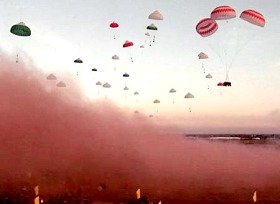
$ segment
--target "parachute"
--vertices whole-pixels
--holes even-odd
[[[83,61],[79,58],[78,58],[74,60],[74,63],[83,63]]]
[[[29,27],[25,25],[25,23],[24,22],[20,22],[20,23],[13,25],[10,30],[11,33],[18,36],[22,36],[24,37],[29,36],[31,35],[31,31]]]
[[[133,42],[126,40],[124,44],[123,43],[123,48],[129,47],[134,45]]]
[[[161,13],[157,10],[155,10],[155,11],[150,14],[149,13],[148,19],[157,20],[163,20],[163,17]]]
[[[113,55],[112,58],[112,60],[117,61],[120,59],[118,55]],[[116,71],[116,64],[114,67],[114,71]]]
[[[159,30],[158,29],[154,24],[151,24],[147,26],[147,30],[150,30],[153,34],[153,40],[151,41],[150,39],[150,47],[152,45],[151,42],[155,42],[155,31]]]
[[[172,87],[169,91],[169,93],[176,93],[176,90],[173,88]],[[174,105],[174,99],[173,97],[172,102]]]
[[[126,85],[123,89],[124,91],[128,91],[129,89]],[[127,94],[125,97],[127,98]]]
[[[139,93],[136,91],[135,91],[133,95],[137,97],[138,97]],[[136,100],[137,104],[138,102],[138,98]]]
[[[252,10],[246,10],[241,13],[240,18],[252,24],[257,26],[264,27],[265,25],[265,20],[264,16],[260,13],[256,11]]]
[[[112,58],[114,60],[119,60],[119,56],[117,55],[113,55]]]
[[[115,28],[119,27],[118,23],[114,22],[113,21],[110,25],[111,28]]]
[[[133,46],[134,45],[133,42],[126,40],[124,44],[123,43],[123,48],[128,48]],[[130,57],[132,63],[133,61],[133,59],[131,54],[130,52]]]
[[[96,83],[97,86],[101,86],[103,84],[99,81],[97,82]],[[99,89],[98,87],[98,96],[100,94]]]
[[[158,30],[158,28],[153,24],[149,24],[151,25],[147,26],[147,29],[150,30]]]
[[[82,64],[84,62],[79,58],[78,58],[74,60],[74,63]],[[79,73],[77,69],[76,75],[77,77]]]
[[[115,29],[119,27],[119,24],[115,22],[113,22],[110,24],[110,28],[111,28]],[[116,38],[115,33],[113,37],[115,39]]]
[[[220,7],[216,7],[211,13],[211,19],[216,20],[225,20],[229,19],[234,18],[236,17],[236,13],[234,9],[228,6],[218,6]]]
[[[203,52],[201,52],[198,54],[198,58],[201,59],[208,59],[208,55]]]
[[[158,104],[160,103],[160,100],[159,99],[155,99],[153,102],[153,103]],[[158,111],[158,106],[157,108],[157,113]]]
[[[207,79],[212,79],[214,77],[209,73],[204,77]],[[208,89],[210,89],[209,83],[208,85]]]
[[[218,27],[218,25],[215,20],[214,20],[210,18],[205,18],[198,22],[197,26],[196,24],[196,29],[197,33],[203,37],[207,37],[213,34],[217,31]]]
[[[202,60],[207,59],[208,59],[208,55],[203,52],[201,52],[198,54],[198,58]],[[203,71],[205,75],[205,67],[203,62],[201,60],[201,66],[203,70]]]
[[[93,68],[92,71],[97,71],[97,69],[95,68]]]
[[[26,37],[31,36],[31,31],[29,27],[27,26],[26,26],[24,22],[20,22],[20,23],[14,25],[10,28],[10,32],[15,35],[17,36]],[[16,63],[18,63],[18,58],[19,54],[17,54],[16,59]]]
[[[66,87],[66,84],[62,81],[59,82],[59,84],[58,82],[56,86],[59,87]]]
[[[103,87],[106,88],[110,88],[112,86],[107,82],[103,84]]]
[[[49,80],[57,80],[57,77],[53,74],[51,74],[47,76],[46,79]]]
[[[107,88],[111,88],[111,85],[107,82],[103,84],[102,87]],[[105,96],[105,99],[107,99],[107,93]]]
[[[206,78],[211,79],[212,77],[212,75],[211,74],[207,74],[206,77]]]
[[[123,77],[129,77],[129,74],[125,73],[124,75],[123,73]]]
[[[189,99],[195,98],[194,97],[194,95],[189,92],[184,96],[184,98]],[[191,105],[189,108],[189,112],[191,112]]]

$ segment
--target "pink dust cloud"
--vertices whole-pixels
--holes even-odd
[[[33,186],[39,184],[42,196],[61,192],[81,190],[84,195],[92,195],[96,199],[124,201],[134,196],[137,189],[141,188],[143,194],[153,200],[160,200],[164,203],[184,203],[191,200],[223,199],[236,200],[251,200],[254,191],[258,189],[261,199],[280,199],[279,193],[280,167],[279,150],[272,147],[247,146],[239,144],[221,143],[196,140],[189,140],[178,134],[165,134],[171,130],[168,126],[153,123],[148,117],[126,112],[104,99],[91,102],[84,100],[78,88],[69,79],[65,88],[57,88],[54,81],[46,81],[46,76],[34,67],[15,63],[2,56],[0,76],[0,140],[0,186],[14,187],[23,183],[29,183]],[[101,192],[95,189],[102,183],[106,184],[106,188]]]

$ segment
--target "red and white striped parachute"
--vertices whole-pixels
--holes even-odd
[[[263,27],[265,26],[265,20],[264,16],[260,13],[256,11],[252,10],[246,10],[241,13],[240,18],[250,23],[258,26]]]
[[[211,19],[216,20],[225,20],[229,19],[234,18],[236,17],[236,13],[234,9],[228,6],[218,6],[220,7],[216,7],[211,13]]]
[[[218,25],[215,20],[214,20],[210,18],[205,18],[198,22],[198,24],[196,26],[196,30],[198,34],[199,34],[203,37],[205,37],[209,36],[213,34],[217,31],[218,27]]]

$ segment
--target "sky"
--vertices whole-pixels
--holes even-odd
[[[42,83],[47,83],[45,77],[52,73],[60,80],[66,83],[65,92],[71,92],[71,87],[78,86],[84,100],[93,102],[98,101],[105,103],[112,102],[124,110],[133,114],[135,110],[153,121],[180,127],[182,131],[192,133],[207,133],[211,132],[228,133],[240,132],[255,133],[279,133],[280,111],[279,107],[280,97],[279,91],[280,83],[278,79],[280,64],[279,57],[279,38],[280,26],[279,21],[279,2],[275,0],[263,1],[256,0],[240,1],[211,1],[179,0],[175,2],[165,1],[151,1],[145,0],[132,3],[124,0],[104,1],[67,1],[51,2],[43,0],[39,1],[30,0],[9,2],[4,0],[0,2],[2,9],[0,16],[0,46],[3,56],[7,56],[15,62],[18,53],[19,64],[32,65],[30,76],[34,73],[32,69],[43,72]],[[212,10],[220,5],[228,5],[236,10],[237,18],[223,22],[218,22],[220,29],[212,36],[204,38],[195,31],[195,26],[201,19],[209,17]],[[248,9],[252,9],[262,13],[266,20],[266,24],[264,28],[254,26],[238,18],[241,12]],[[10,33],[11,26],[22,21],[31,29],[32,33],[30,37],[19,37]],[[229,73],[229,78],[232,83],[232,87],[217,87],[217,83],[225,80],[226,75],[224,61],[232,62]],[[158,28],[155,34],[155,42],[150,46],[150,38],[144,34],[149,31],[145,28],[153,22]],[[148,20],[148,15],[157,9],[163,16],[163,21]],[[94,85],[97,81],[111,83],[111,88],[107,89]],[[199,60],[197,55],[201,52],[205,52],[210,57],[206,60]],[[134,46],[127,48],[121,47],[126,40],[132,41]],[[120,27],[113,29],[108,26],[114,21],[118,23]],[[187,99],[183,97],[189,92],[193,94],[195,98]],[[112,60],[112,55],[119,55],[120,61]],[[78,58],[83,60],[82,64],[73,63]],[[213,75],[212,79],[205,79],[207,73]],[[126,71],[131,76],[127,78],[122,77]],[[177,93],[168,93],[171,88],[176,89]],[[154,99],[159,99],[160,103],[153,103]],[[98,72],[92,72],[91,68],[96,68]],[[122,90],[126,85],[130,90]],[[142,44],[146,48],[139,48]],[[137,96],[132,93],[139,92]]]

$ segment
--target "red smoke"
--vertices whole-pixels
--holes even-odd
[[[86,101],[75,86],[74,82],[68,81],[66,88],[55,87],[58,81],[47,81],[46,76],[35,68],[14,63],[2,57],[1,61],[0,82],[0,140],[0,186],[11,186],[29,182],[34,186],[39,184],[42,196],[58,192],[75,191],[79,188],[84,195],[92,194],[96,199],[126,200],[134,195],[137,188],[141,188],[142,192],[153,200],[161,200],[165,203],[184,203],[188,200],[199,200],[208,199],[251,200],[254,191],[258,190],[262,199],[280,199],[277,190],[280,186],[280,168],[279,151],[272,148],[256,147],[225,143],[210,143],[206,141],[188,140],[181,135],[162,134],[166,128],[151,123],[151,119],[144,116],[127,113],[104,99],[93,103]],[[100,192],[95,189],[102,183],[106,184],[106,189]]]

